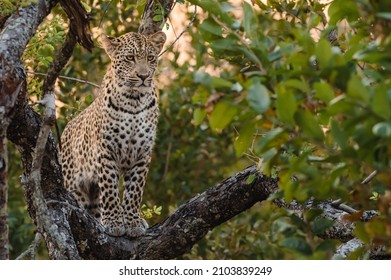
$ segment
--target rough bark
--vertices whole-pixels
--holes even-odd
[[[42,202],[38,204],[34,202],[34,185],[30,180],[33,167],[33,163],[38,136],[42,126],[42,122],[38,114],[30,107],[25,102],[21,101],[16,104],[15,109],[15,113],[7,132],[8,139],[16,145],[21,155],[24,171],[23,182],[25,185],[25,197],[27,204],[29,213],[36,225],[38,222],[37,215],[41,211],[45,211],[46,220],[50,218],[51,228],[54,232],[55,236],[59,235],[62,239],[62,243],[68,244],[68,249],[60,250],[53,244],[57,243],[51,239],[47,232],[42,232],[47,245],[50,257],[54,259],[78,259],[77,252],[69,225],[67,209],[60,205],[54,204],[49,204],[46,211],[42,209]],[[40,187],[45,201],[56,199],[55,200],[65,202],[67,194],[63,187],[61,168],[58,161],[56,148],[53,136],[49,134],[43,155],[40,176],[41,182]]]
[[[18,96],[22,98],[26,96],[26,84],[24,68],[20,60],[20,58],[29,40],[35,33],[38,26],[50,12],[52,8],[58,1],[52,0],[40,0],[37,4],[33,4],[29,6],[20,8],[7,19],[0,34],[0,105],[5,107],[5,117],[8,116],[12,109]]]
[[[1,133],[0,140],[1,141],[0,172],[1,181],[0,186],[1,191],[0,196],[0,239],[2,244],[0,244],[2,258],[6,258],[8,254],[7,249],[8,244],[5,244],[8,233],[7,220],[7,161],[5,135],[10,122],[11,114],[14,110],[14,106],[17,98],[23,99],[26,95],[26,79],[23,67],[20,58],[29,40],[35,33],[38,26],[48,14],[57,1],[41,0],[37,4],[33,4],[27,7],[21,7],[16,12],[9,16],[5,17],[1,20],[0,47],[0,102],[1,118],[0,129]]]
[[[60,4],[66,13],[71,22],[69,35],[81,45],[86,49],[91,52],[94,45],[90,29],[90,24],[91,17],[84,8],[80,2],[80,0],[60,0]]]
[[[73,209],[70,221],[74,236],[79,247],[81,257],[88,259],[169,259],[178,257],[189,250],[196,243],[205,236],[207,232],[238,214],[253,206],[257,202],[264,200],[277,189],[277,180],[261,175],[255,167],[250,167],[230,177],[221,183],[196,196],[182,205],[169,217],[148,229],[146,234],[136,239],[130,240],[124,237],[111,237],[105,234],[103,229],[95,220],[88,216],[82,211]],[[247,182],[250,175],[254,175],[253,179]]]

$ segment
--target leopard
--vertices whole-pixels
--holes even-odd
[[[165,32],[160,31],[151,35],[146,35],[134,32],[130,32],[118,37],[111,37],[104,34],[100,34],[100,44],[109,58],[110,62],[103,79],[97,96],[89,106],[83,110],[65,126],[61,136],[61,145],[60,158],[65,188],[73,195],[79,206],[85,210],[99,221],[106,233],[112,236],[127,236],[133,238],[143,235],[148,228],[148,224],[142,216],[140,207],[151,160],[156,135],[159,112],[158,95],[154,81],[159,55],[166,40]],[[123,193],[121,198],[119,186],[121,178],[123,182]]]

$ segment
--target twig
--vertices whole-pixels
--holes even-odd
[[[350,214],[354,214],[358,212],[358,211],[349,206],[345,204],[343,204],[341,199],[338,199],[331,202],[330,205],[336,209],[338,209],[346,212]]]
[[[95,87],[100,88],[100,86],[99,85],[89,81],[75,78],[61,75],[59,75],[58,78],[63,79],[74,81],[91,85]],[[31,71],[27,71],[28,74],[30,74],[38,76],[42,76],[46,77],[48,74],[37,72]]]
[[[159,58],[161,56],[169,50],[182,36],[192,25],[194,22],[196,18],[197,11],[197,7],[198,6],[194,5],[194,11],[191,19],[187,26],[185,28],[176,38],[164,51],[159,54]]]
[[[346,212],[350,214],[354,214],[359,212],[358,211],[349,206],[345,204],[341,204],[338,206],[338,210],[339,209]]]
[[[103,14],[101,18],[98,26],[99,26],[100,29],[104,18],[107,13],[109,8],[113,1],[114,0],[111,0],[106,6],[103,12]]]
[[[30,255],[30,259],[35,259],[35,254],[36,250],[39,245],[41,240],[42,240],[42,236],[38,231],[35,235],[35,237],[31,244],[29,245],[28,249],[21,253],[16,259],[17,260],[21,260],[25,258],[26,256]]]
[[[362,184],[368,184],[378,173],[378,171],[376,170],[374,171],[366,178],[360,183]]]
[[[164,172],[162,178],[163,179],[165,178],[168,172],[169,168],[170,159],[172,147],[172,142],[170,141],[168,146],[166,158],[165,163]]]
[[[252,54],[253,58],[252,60],[255,62],[259,70],[263,75],[267,73],[266,72],[263,66],[261,61],[259,60],[257,56],[252,50],[250,46],[246,40],[241,37],[238,33],[234,31],[217,18],[216,16],[212,15],[211,15],[214,20],[230,34],[233,35],[238,38],[241,43],[245,46],[248,51]]]
[[[337,209],[339,209],[348,213],[351,214],[357,213],[358,211],[352,208],[351,207],[341,203],[343,201],[340,199],[339,199],[332,201],[330,205]],[[379,173],[377,172],[379,171],[375,170],[367,177],[360,183],[363,184],[367,184]]]

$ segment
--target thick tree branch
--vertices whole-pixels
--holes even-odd
[[[86,49],[91,52],[94,45],[90,29],[90,25],[89,25],[91,18],[79,0],[60,0],[60,4],[66,13],[70,21],[70,37],[75,40]]]
[[[8,258],[8,230],[7,207],[7,167],[8,163],[6,149],[6,132],[9,126],[11,114],[13,111],[15,103],[18,97],[22,99],[26,97],[26,78],[20,58],[29,40],[35,33],[38,26],[48,14],[57,1],[41,0],[37,4],[33,4],[27,7],[20,8],[11,15],[1,19],[0,26],[1,30],[0,37],[0,121],[0,183],[0,259]]]
[[[26,77],[20,58],[29,40],[35,33],[38,26],[50,12],[52,8],[58,1],[52,0],[40,0],[37,4],[33,4],[29,6],[20,8],[7,19],[0,34],[0,106],[4,106],[6,116],[10,113],[18,96],[23,98],[26,94],[25,81]]]
[[[196,243],[205,236],[208,231],[251,207],[256,203],[264,200],[277,189],[277,180],[259,174],[255,167],[250,167],[230,177],[221,183],[188,201],[181,206],[170,216],[147,230],[146,234],[136,239],[130,240],[124,237],[117,238],[106,235],[103,228],[83,211],[72,210],[70,222],[74,236],[79,247],[81,257],[88,259],[127,259],[131,258],[142,259],[169,259],[178,257],[189,250]]]
[[[47,143],[50,133],[50,129],[55,119],[54,96],[54,84],[59,73],[66,63],[71,55],[76,41],[73,35],[68,35],[63,47],[57,55],[51,66],[43,87],[43,100],[46,106],[43,125],[37,116],[26,104],[26,88],[13,93],[14,101],[8,105],[14,111],[12,122],[7,132],[9,139],[13,140],[21,149],[25,172],[25,192],[29,207],[29,211],[39,230],[44,235],[51,258],[60,259],[79,259],[78,251],[74,242],[66,216],[67,212],[60,209],[53,211],[46,206],[45,200],[51,192],[46,192],[41,183],[46,182],[47,176],[54,175],[53,180],[47,180],[53,185],[62,185],[62,177],[59,165],[56,160],[56,151],[52,140]],[[24,75],[18,75],[10,69],[5,67],[1,69],[12,78],[25,83],[24,71],[20,62],[20,57],[28,41],[34,34],[38,25],[53,7],[44,1],[40,1],[37,5],[29,6],[30,10],[21,13],[22,19],[17,18],[9,24],[5,24],[1,39],[9,39],[9,35],[5,35],[8,29],[16,33],[11,34],[22,38],[17,42],[13,42],[14,46],[7,45],[5,51],[9,49],[14,51],[6,52],[8,56],[4,65],[11,62],[18,64]],[[19,100],[14,107],[13,103],[19,94]],[[35,27],[30,33],[25,24],[30,28]],[[37,20],[26,23],[31,18]],[[5,94],[9,93],[9,89],[5,88]],[[55,197],[61,201],[65,198]],[[29,130],[34,128],[34,134]],[[28,131],[32,134],[22,134]],[[47,161],[48,157],[48,153],[51,160]],[[58,1],[52,1],[54,5]],[[66,193],[59,188],[60,192]]]

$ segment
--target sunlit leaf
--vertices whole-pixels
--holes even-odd
[[[202,108],[196,108],[193,113],[193,123],[196,125],[200,125],[203,121],[206,115],[206,110]]]
[[[253,124],[248,124],[243,127],[239,132],[239,134],[234,143],[235,152],[237,156],[241,156],[242,154],[248,150],[254,138],[254,134],[255,128]]]
[[[335,96],[334,92],[332,88],[328,83],[324,82],[318,82],[314,84],[314,87],[316,92],[315,96],[321,100],[326,103],[330,102]]]
[[[213,131],[220,132],[230,123],[237,114],[237,110],[238,111],[236,107],[227,102],[221,102],[216,105],[209,119],[210,125]]]

